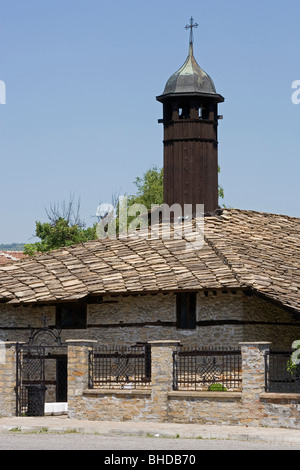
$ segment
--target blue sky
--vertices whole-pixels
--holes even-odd
[[[183,63],[187,55],[189,34],[184,28],[192,15],[199,25],[194,34],[194,54],[199,65],[212,77],[218,93],[225,97],[225,103],[220,105],[219,111],[224,117],[219,126],[219,162],[221,169],[219,180],[225,191],[224,204],[238,208],[277,213],[300,217],[300,141],[299,136],[300,106],[292,103],[292,81],[300,80],[299,57],[300,36],[299,19],[299,0],[262,0],[258,1],[218,0],[211,2],[196,0],[108,1],[95,0],[0,0],[0,79],[6,83],[6,105],[0,105],[0,243],[34,241],[35,220],[47,221],[45,208],[68,199],[71,193],[81,200],[81,215],[87,225],[92,225],[98,203],[110,203],[113,194],[135,193],[134,180],[154,165],[161,167],[163,158],[162,125],[156,122],[162,115],[161,104],[155,100],[162,91],[167,80]]]

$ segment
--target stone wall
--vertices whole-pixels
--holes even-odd
[[[45,314],[49,320],[49,324],[54,325],[55,321],[55,307],[51,306],[30,305],[26,306],[13,306],[5,304],[0,304],[0,341],[27,342],[30,335],[30,327],[35,328],[41,328],[43,325],[42,319]]]
[[[93,390],[88,389],[89,382],[88,377],[88,363],[89,351],[95,342],[82,340],[68,340],[68,413],[70,418],[85,419],[118,420],[122,421],[129,420],[134,416],[135,420],[142,419],[148,419],[151,415],[151,406],[153,403],[150,390],[103,390],[99,389]]]
[[[282,427],[300,429],[300,394],[264,393],[264,355],[269,349],[269,343],[241,343],[242,361],[242,390],[233,392],[191,391],[173,390],[173,352],[179,341],[151,341],[151,385],[147,388],[139,390],[129,389],[89,389],[89,352],[95,343],[93,340],[67,339],[68,349],[68,413],[70,418],[97,420],[174,422],[183,423],[215,424]],[[15,386],[16,382],[16,343],[1,342],[0,347],[2,353],[0,364],[0,416],[14,416],[16,412]]]
[[[70,341],[69,352],[68,380],[70,385],[68,394],[69,414],[70,418],[98,420],[175,422],[182,423],[217,424],[280,427],[300,429],[299,409],[300,405],[300,394],[270,394],[264,392],[264,355],[269,347],[269,343],[241,343],[242,359],[242,390],[238,392],[216,392],[204,391],[198,392],[172,390],[172,379],[173,367],[172,354],[178,342],[174,341],[155,341],[151,343],[152,357],[152,364],[151,389],[141,390],[122,390],[88,389],[88,379],[86,371],[88,352],[90,345],[79,341]]]
[[[175,339],[185,345],[196,346],[237,346],[240,341],[271,341],[274,348],[289,348],[294,339],[300,337],[300,322],[293,319],[292,313],[255,295],[249,296],[240,290],[235,291],[228,290],[224,291],[215,291],[199,292],[197,296],[197,312],[196,316],[197,326],[195,330],[181,330],[176,328],[176,298],[174,293],[162,294],[151,294],[108,296],[103,296],[103,303],[87,305],[87,329],[62,329],[62,340],[78,338],[93,339],[102,344],[132,344],[149,341]],[[29,325],[34,328],[43,327],[42,320],[43,315],[47,316],[49,326],[55,326],[55,306],[42,306],[38,305],[20,306],[12,306],[0,304],[0,340],[7,341],[28,341],[30,332]]]
[[[15,392],[16,382],[16,344],[13,342],[0,342],[0,416],[12,416],[16,415],[16,396]]]

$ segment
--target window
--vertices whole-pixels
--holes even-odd
[[[196,329],[196,293],[181,293],[177,295],[176,304],[177,326],[178,329]]]
[[[87,308],[85,303],[77,302],[72,303],[65,303],[57,305],[56,310],[56,326],[60,328],[75,328],[84,329],[86,328],[87,314]]]
[[[190,117],[190,110],[189,105],[186,105],[182,107],[179,107],[178,111],[179,115],[179,119],[189,119]]]

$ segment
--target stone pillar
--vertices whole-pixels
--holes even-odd
[[[260,399],[260,394],[265,392],[265,354],[270,350],[270,342],[241,342],[242,364],[242,404],[245,411],[244,416],[243,423],[255,425],[259,424],[261,418],[263,413],[263,408]]]
[[[16,416],[16,347],[16,342],[7,342],[1,341],[0,344],[0,415],[8,417],[12,416]]]
[[[168,392],[172,391],[173,377],[173,352],[180,342],[178,341],[160,340],[162,341],[150,341],[151,349],[151,371],[152,395],[151,420],[163,422],[167,421],[168,415]]]
[[[82,399],[83,391],[88,388],[89,372],[89,352],[96,341],[92,340],[82,340],[66,340],[68,347],[68,414],[70,418],[75,417],[80,417],[80,404]]]

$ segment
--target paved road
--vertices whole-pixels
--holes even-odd
[[[109,451],[101,454],[102,461],[105,457],[111,457],[110,451],[119,451],[116,455],[121,456],[120,451],[124,451],[126,456],[130,455],[126,451],[133,451],[132,455],[140,457],[135,466],[140,467],[153,462],[148,462],[148,453],[142,454],[133,452],[138,450],[187,451],[191,454],[195,451],[196,459],[200,459],[198,451],[205,450],[300,450],[300,444],[257,442],[249,442],[242,440],[197,439],[126,436],[107,436],[91,434],[85,434],[69,432],[62,433],[52,432],[21,432],[8,431],[4,432],[0,432],[0,450],[96,450]],[[145,462],[140,461],[145,458]]]

